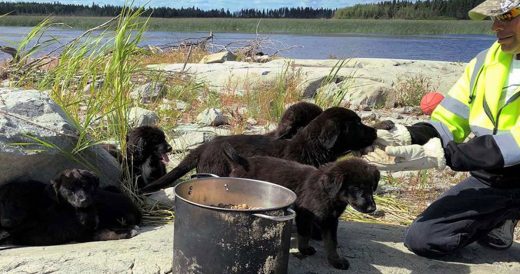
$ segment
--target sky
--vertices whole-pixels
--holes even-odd
[[[271,0],[135,0],[134,3],[140,5],[148,3],[148,6],[155,7],[170,7],[174,8],[189,7],[197,7],[204,10],[215,9],[219,9],[223,8],[232,11],[251,8],[260,9],[274,9],[282,7],[295,7],[330,8],[332,9],[350,6],[361,3],[379,2],[383,0],[295,0],[291,1]],[[93,3],[100,5],[108,4],[122,6],[126,0],[42,0],[0,0],[6,2],[30,2],[51,3],[58,2],[66,4],[76,4],[89,5]]]

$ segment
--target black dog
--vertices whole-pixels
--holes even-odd
[[[287,108],[280,120],[277,127],[274,131],[267,133],[266,135],[276,138],[285,139],[290,139],[295,135],[297,131],[309,124],[312,120],[322,113],[323,111],[320,107],[312,103],[302,101],[294,104]]]
[[[94,196],[99,184],[99,180],[97,176],[89,171],[75,169],[62,171],[50,184],[33,181],[26,182],[22,181],[9,183],[1,188],[5,190],[5,203],[10,205],[8,208],[15,204],[24,204],[23,208],[19,207],[17,211],[4,211],[2,218],[13,220],[5,229],[10,235],[8,239],[12,244],[33,245],[45,245],[60,244],[72,241],[87,241],[92,238],[98,223],[98,215],[94,205]],[[33,198],[36,200],[28,200]]]
[[[334,107],[326,110],[310,122],[307,126],[300,130],[290,139],[276,139],[263,135],[247,135],[219,136],[193,150],[183,159],[179,165],[163,177],[142,189],[144,191],[154,191],[172,184],[189,171],[196,167],[198,172],[215,174],[219,176],[228,176],[231,170],[229,165],[221,148],[224,143],[230,143],[239,153],[245,157],[257,155],[262,156],[271,156],[316,166],[336,160],[340,156],[351,150],[356,150],[371,145],[376,138],[376,130],[361,123],[360,117],[353,111],[339,107]]]
[[[140,213],[129,199],[121,194],[116,195],[104,192],[98,193],[99,178],[92,172],[76,169],[62,171],[50,184],[36,181],[14,181],[0,187],[2,205],[0,209],[2,226],[10,235],[4,240],[10,244],[33,245],[47,245],[60,244],[72,241],[111,240],[132,237],[133,230],[120,226],[114,225],[120,220],[124,220],[129,224],[138,224],[141,217]],[[121,228],[122,232],[99,230],[106,228]]]
[[[139,190],[148,184],[156,180],[166,174],[166,168],[165,164],[169,161],[167,154],[172,151],[172,147],[167,143],[165,135],[163,131],[156,127],[146,126],[142,126],[133,129],[128,133],[126,141],[127,163],[136,181]]]
[[[256,156],[245,158],[241,157],[229,144],[225,144],[224,150],[232,168],[230,177],[237,177],[263,180],[284,186],[294,191],[297,195],[294,208],[296,212],[296,223],[298,235],[298,249],[302,255],[313,255],[316,251],[309,243],[314,225],[318,227],[324,240],[328,261],[334,267],[340,269],[348,269],[349,265],[348,260],[339,256],[337,252],[337,235],[338,219],[349,204],[355,209],[364,213],[369,213],[375,211],[376,207],[373,197],[373,193],[376,189],[380,178],[380,173],[375,167],[358,158],[352,158],[339,162],[326,164],[318,168],[291,161],[265,156]]]

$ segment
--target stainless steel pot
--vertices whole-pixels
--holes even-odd
[[[285,187],[262,181],[239,178],[219,177],[221,178],[200,178],[181,183],[175,187],[175,209],[173,273],[287,273],[289,253],[291,228],[290,221],[295,217],[295,213],[289,208],[296,199],[295,193]],[[231,209],[218,207],[219,204],[245,204],[255,209]]]

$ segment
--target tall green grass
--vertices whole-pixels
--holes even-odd
[[[338,75],[341,69],[352,60],[348,59],[346,60],[339,60],[331,69],[329,73],[322,82],[315,97],[316,104],[320,106],[325,109],[332,107],[340,106],[342,102],[352,87],[356,71],[354,69],[348,76],[341,76],[342,80],[336,85],[334,85],[336,81],[339,77]]]
[[[464,34],[491,34],[491,21],[449,20],[405,20],[361,19],[262,19],[259,25],[259,19],[219,18],[151,18],[148,23],[148,29],[158,31],[197,32],[230,32],[253,33],[284,33],[307,34],[362,34],[415,35]],[[107,18],[99,17],[70,17],[60,16],[55,19],[75,28],[86,29],[96,26],[107,20]],[[5,16],[0,19],[0,25],[9,26],[36,26],[44,17],[38,16]],[[140,19],[147,21],[146,17]]]
[[[50,96],[64,111],[77,130],[78,134],[75,146],[69,151],[33,138],[34,143],[38,144],[44,148],[57,150],[76,161],[83,162],[86,167],[93,169],[91,165],[83,161],[82,153],[88,148],[106,140],[112,140],[126,148],[126,137],[129,126],[128,121],[128,113],[132,103],[130,92],[134,86],[133,78],[142,71],[138,57],[141,51],[138,45],[146,28],[147,21],[141,17],[143,9],[131,10],[124,7],[121,14],[114,20],[97,28],[89,30],[76,39],[64,45],[54,68],[45,71],[41,78],[32,78],[23,82],[16,78],[15,84],[35,87],[41,90],[49,90]],[[30,33],[18,46],[19,52],[29,60],[30,55],[38,50],[38,40],[41,35],[50,25],[49,20],[44,20],[30,32]],[[123,186],[130,194],[136,193],[136,184],[129,167],[123,166],[124,177]],[[93,85],[97,82],[102,83],[96,88],[85,89],[89,85]],[[121,149],[122,155],[126,156],[126,149]],[[38,73],[38,68],[33,68],[31,72]],[[41,60],[41,58],[34,58],[31,60]]]

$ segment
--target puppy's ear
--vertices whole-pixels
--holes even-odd
[[[332,200],[336,197],[342,186],[343,180],[343,175],[324,175],[320,177],[319,182],[321,185],[323,189],[328,195]]]
[[[319,142],[327,149],[329,149],[333,147],[340,134],[340,130],[337,126],[335,122],[330,120],[327,120],[324,125],[323,125],[319,136],[318,137]]]
[[[373,191],[376,191],[377,189],[380,178],[380,171],[378,169],[374,169],[373,172],[374,179],[375,181],[373,185]]]
[[[82,180],[86,179],[89,184],[95,189],[97,189],[99,186],[99,177],[93,172],[89,170],[78,170],[78,173],[76,177],[78,180]]]
[[[140,137],[137,137],[135,142],[134,144],[130,144],[131,150],[131,155],[133,156],[133,160],[144,160],[144,155],[146,143],[146,141],[143,137],[139,136]]]
[[[283,139],[287,137],[289,137],[289,135],[293,129],[293,127],[295,120],[295,116],[293,112],[286,112],[284,116],[282,118],[278,127],[277,138],[279,139]]]
[[[278,131],[277,135],[277,139],[285,139],[290,137],[290,134],[293,128],[293,126],[291,125],[280,128],[282,129]]]

